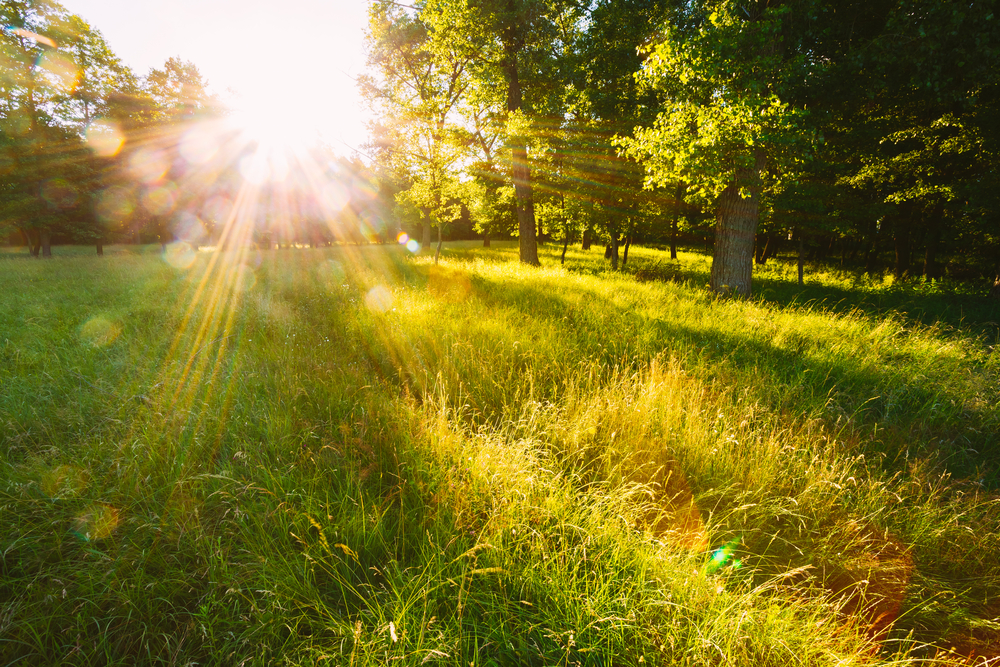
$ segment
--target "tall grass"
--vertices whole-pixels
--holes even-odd
[[[455,664],[732,665],[969,663],[996,655],[998,647],[998,356],[979,330],[870,307],[878,288],[826,274],[818,286],[847,294],[836,303],[780,297],[794,289],[777,269],[765,278],[762,299],[715,300],[703,289],[708,265],[692,254],[673,264],[653,250],[633,249],[630,273],[608,274],[595,254],[571,253],[567,267],[523,268],[504,249],[454,247],[439,266],[396,249],[289,250],[238,254],[200,253],[186,269],[149,255],[6,262],[0,269],[0,446],[0,656],[5,664]]]

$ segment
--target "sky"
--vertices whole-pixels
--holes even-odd
[[[171,56],[194,62],[212,89],[231,105],[246,123],[300,138],[318,132],[337,152],[348,156],[364,142],[366,109],[358,94],[354,79],[365,70],[364,31],[367,20],[368,0],[119,0],[61,0],[61,4],[100,31],[114,52],[139,75],[145,75],[151,67],[160,67]]]

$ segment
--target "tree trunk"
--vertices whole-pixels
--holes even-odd
[[[443,224],[439,222],[438,227],[438,241],[435,253],[434,260],[435,265],[439,264],[438,263],[442,248],[443,242]]]
[[[585,251],[590,249],[592,245],[592,235],[591,230],[588,226],[584,231],[582,241],[581,249]]]
[[[104,253],[104,245],[102,239],[98,239],[96,242],[96,249],[97,255],[103,257]]]
[[[798,249],[797,267],[798,273],[798,286],[803,288],[804,284],[804,236],[800,229],[796,228],[795,235],[797,237]]]
[[[925,278],[936,278],[938,275],[936,264],[936,253],[941,237],[941,231],[944,208],[943,204],[938,203],[933,210],[929,222],[930,227],[928,231],[924,257],[923,274]]]
[[[512,156],[512,177],[515,193],[519,235],[519,256],[522,263],[538,266],[536,228],[530,170],[527,158],[527,146],[523,137],[512,137],[510,141]],[[519,78],[516,56],[512,49],[508,49],[505,66],[508,83],[507,111],[512,113],[522,110],[522,95]]]
[[[621,268],[624,269],[627,263],[629,250],[632,242],[632,235],[629,235],[626,239],[621,265]]]
[[[483,238],[483,247],[491,247],[491,240],[489,232],[485,232]]]
[[[567,228],[564,233],[564,244],[561,256],[561,264],[564,265],[570,239],[570,232],[567,225]]]
[[[617,270],[619,263],[619,240],[616,234],[612,234],[610,243],[606,246],[605,257],[611,261],[611,266],[612,270]]]
[[[754,250],[755,254],[754,261],[755,265],[762,265],[766,263],[767,259],[767,249],[771,239],[771,234],[757,234],[755,237],[755,246]]]
[[[685,187],[683,183],[678,183],[675,192],[675,199],[673,208],[671,225],[670,248],[671,260],[677,260],[677,244],[678,226],[683,195]]]
[[[27,229],[23,228],[18,228],[22,235],[29,251],[30,256],[38,258],[39,254],[40,244],[35,240]]]
[[[910,256],[910,227],[908,216],[896,220],[894,226],[894,236],[895,260],[894,274],[896,279],[902,279],[908,274],[911,259]]]
[[[44,258],[52,258],[51,243],[51,232],[46,229],[40,229],[39,233],[41,248],[41,256]]]
[[[737,169],[736,178],[723,192],[717,200],[715,242],[715,249],[711,270],[710,289],[716,293],[750,296],[755,235],[759,219],[759,205],[761,189],[760,173],[765,161],[762,151],[758,150],[754,156],[754,166]],[[740,195],[741,188],[747,190],[751,196],[745,198]]]
[[[430,215],[430,209],[421,209],[423,216],[421,247],[424,248],[429,248],[432,242],[431,232],[432,234],[432,223]]]
[[[865,273],[873,273],[876,267],[878,250],[878,222],[874,220],[869,224],[868,245],[865,261]]]
[[[766,264],[771,255],[772,257],[777,247],[777,236],[769,233],[766,237],[766,242],[761,255],[760,265]]]

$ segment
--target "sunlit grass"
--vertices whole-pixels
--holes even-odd
[[[439,266],[400,247],[200,253],[189,268],[176,268],[155,254],[6,262],[0,266],[0,404],[2,560],[0,564],[0,658],[32,664],[275,664],[691,664],[914,664],[953,646],[964,656],[997,652],[998,546],[997,449],[1000,360],[980,333],[841,303],[794,299],[791,273],[766,274],[757,300],[717,300],[706,292],[708,259],[691,253],[672,263],[659,252],[634,247],[624,274],[607,273],[599,251],[571,251],[563,268],[552,253],[541,270],[521,267],[511,247],[484,251],[467,244],[450,249]],[[879,290],[823,273],[818,287],[881,298]]]

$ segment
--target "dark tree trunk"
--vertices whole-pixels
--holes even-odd
[[[489,232],[485,232],[483,238],[483,247],[491,247],[491,240]]]
[[[902,279],[908,274],[910,262],[910,244],[909,231],[903,223],[899,223],[894,235],[895,262],[894,269],[894,274],[897,279]]]
[[[797,239],[798,247],[797,267],[798,273],[798,286],[803,288],[804,284],[804,235],[798,227],[795,231],[795,235]]]
[[[33,236],[26,228],[19,228],[20,231],[26,243],[30,256],[37,258],[39,257],[40,243],[36,236]]]
[[[684,183],[678,183],[675,192],[675,197],[671,225],[670,250],[672,260],[677,260],[677,244],[678,226],[682,202],[682,198],[684,191]]]
[[[96,249],[97,255],[103,257],[104,253],[104,247],[103,240],[96,240]]]
[[[619,263],[619,240],[617,234],[611,236],[611,241],[606,245],[605,257],[611,261],[611,266],[612,270],[617,270]]]
[[[873,273],[876,267],[878,252],[878,222],[874,220],[870,222],[869,230],[865,263],[865,273]]]
[[[510,144],[512,155],[512,177],[515,193],[519,235],[519,254],[521,263],[539,266],[537,252],[536,228],[530,170],[527,158],[527,146],[523,137],[512,137]],[[520,110],[522,106],[522,97],[516,55],[512,47],[508,47],[505,64],[508,86],[507,111],[512,113]]]
[[[937,204],[932,211],[929,223],[930,227],[926,236],[926,241],[923,270],[923,274],[925,278],[938,278],[938,273],[936,263],[936,255],[937,249],[940,243],[943,215],[944,209],[943,204]]]
[[[765,265],[770,255],[770,250],[773,236],[770,234],[756,234],[755,255],[755,259],[754,261],[756,265]]]
[[[769,234],[765,236],[767,240],[762,252],[760,264],[765,264],[773,255],[777,247],[778,243],[776,235]]]
[[[44,258],[52,258],[51,243],[51,232],[46,229],[40,229],[39,233],[41,248],[41,256]]]
[[[764,166],[764,154],[758,150],[755,154],[753,167],[738,168],[735,180],[723,191],[717,202],[716,218],[715,247],[711,271],[710,288],[717,293],[751,296],[751,285],[754,243],[754,239],[759,218],[759,205],[761,189],[760,173]],[[745,198],[740,195],[741,188],[747,190],[751,196]]]
[[[632,237],[630,234],[626,239],[626,241],[622,257],[621,268],[624,269],[627,263],[628,259],[629,250],[632,243]]]
[[[570,239],[570,232],[567,225],[564,235],[564,243],[561,256],[561,264],[564,265]]]
[[[592,245],[592,235],[591,230],[588,226],[584,231],[582,239],[582,244],[581,248],[586,251],[590,249]]]

